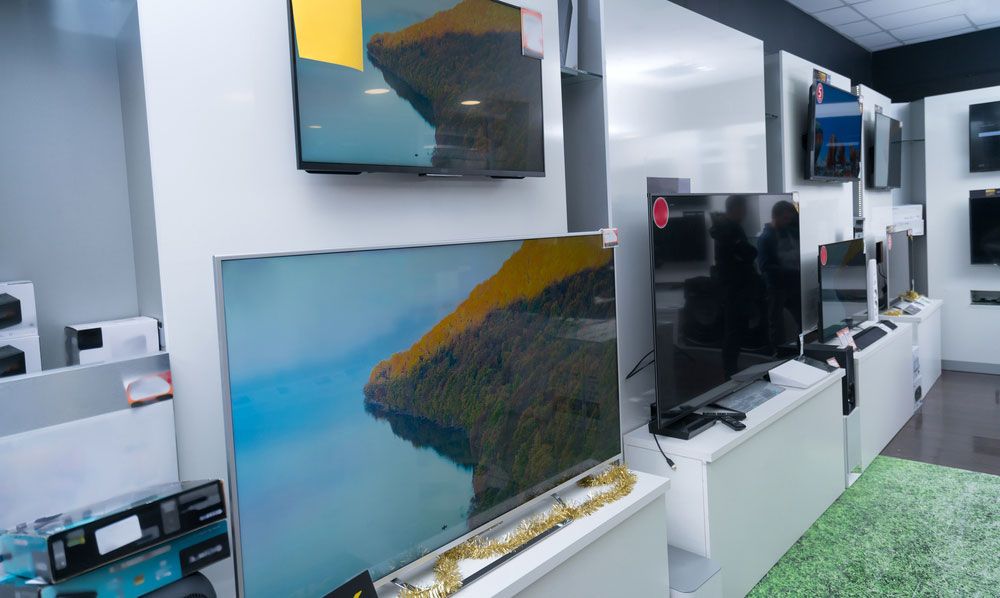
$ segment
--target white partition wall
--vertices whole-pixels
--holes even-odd
[[[818,319],[818,276],[817,267],[818,245],[846,240],[853,237],[853,186],[849,183],[813,182],[805,179],[803,136],[807,122],[809,93],[816,68],[831,76],[830,84],[841,89],[851,90],[850,79],[788,53],[781,52],[767,57],[768,167],[768,191],[772,193],[797,193],[800,206],[803,294],[803,328],[807,331],[816,327]]]
[[[613,225],[620,229],[622,246],[618,249],[617,280],[619,330],[623,432],[647,422],[653,395],[653,368],[627,381],[623,377],[653,346],[653,334],[647,220],[647,177],[689,178],[693,192],[765,192],[766,186],[763,61],[763,44],[758,40],[664,0],[617,0],[605,3],[605,32],[608,139],[608,189]]]
[[[183,478],[227,477],[213,255],[440,242],[444,241],[564,233],[567,220],[563,156],[558,45],[550,45],[543,66],[546,178],[502,181],[484,179],[446,180],[405,175],[325,176],[296,171],[287,3],[228,0],[139,0],[139,12],[153,185],[166,340],[171,352],[175,387],[180,471]],[[556,0],[515,1],[543,11],[546,40],[558,40]],[[213,582],[232,576],[226,564]]]
[[[972,173],[969,167],[969,105],[1000,100],[1000,86],[985,89],[931,97],[924,99],[925,120],[927,253],[928,259],[929,296],[944,301],[942,318],[943,330],[943,357],[945,369],[992,373],[1000,373],[1000,348],[992,331],[1000,330],[1000,307],[970,305],[970,290],[1000,291],[1000,269],[990,265],[971,265],[969,239],[969,190],[1000,188],[1000,172]]]

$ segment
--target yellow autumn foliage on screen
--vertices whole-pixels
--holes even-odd
[[[489,0],[464,0],[453,8],[440,12],[425,20],[397,32],[385,33],[373,36],[371,43],[381,44],[389,49],[449,34],[465,34],[478,35],[497,32],[511,32],[520,30],[520,18],[511,19],[511,7]]]
[[[600,237],[582,236],[558,239],[528,240],[504,263],[495,275],[476,286],[465,301],[437,324],[408,350],[393,355],[374,368],[371,377],[372,381],[382,378],[391,378],[409,373],[423,361],[430,358],[466,330],[482,323],[491,312],[537,296],[550,286],[578,273],[607,265],[613,257],[612,250],[604,249]]]

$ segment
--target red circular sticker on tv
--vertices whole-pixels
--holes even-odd
[[[823,83],[817,81],[816,95],[816,99],[817,103],[823,103],[825,95],[825,91]]]
[[[826,266],[828,261],[828,255],[827,248],[823,245],[820,249],[820,262],[822,266]]]
[[[664,197],[659,197],[654,201],[653,208],[653,219],[656,226],[661,229],[665,228],[669,220],[669,207],[668,203]]]

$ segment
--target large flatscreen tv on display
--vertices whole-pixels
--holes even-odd
[[[1000,101],[973,105],[969,106],[970,146],[970,172],[986,172],[1000,170]]]
[[[651,285],[655,338],[656,427],[660,430],[734,391],[733,376],[747,368],[797,354],[802,324],[802,298],[799,216],[791,195],[712,194],[649,196],[649,221]]]
[[[290,2],[291,39],[298,166],[302,171],[336,173],[389,172],[447,175],[478,175],[515,178],[545,176],[542,77],[542,60],[525,55],[522,49],[522,14],[520,8],[494,0],[357,0],[353,2]]]
[[[383,582],[426,563],[436,552],[455,545],[503,516],[506,520],[621,455],[618,383],[614,251],[605,248],[600,234],[403,248],[216,259],[237,573],[241,597],[322,596],[366,570]]]
[[[1000,196],[984,194],[973,194],[969,201],[970,241],[970,247],[971,263],[975,265],[1000,265]]]
[[[900,188],[902,175],[902,124],[898,121],[881,113],[876,113],[874,121],[874,140],[870,148],[869,171],[869,187],[878,190],[884,190]]]
[[[853,94],[817,80],[810,89],[806,142],[805,178],[809,180],[840,182],[858,180],[860,176],[861,164],[862,117],[860,99]]]
[[[868,318],[868,287],[867,264],[864,239],[856,239],[848,241],[823,245],[819,247],[819,286],[820,293],[819,312],[819,331],[821,341],[825,342],[835,338],[838,331],[846,327],[853,327]]]
[[[887,301],[891,305],[898,303],[903,295],[913,290],[913,275],[911,263],[912,251],[912,238],[909,230],[889,233],[885,244],[886,264]]]

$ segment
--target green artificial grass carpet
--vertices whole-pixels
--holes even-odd
[[[863,475],[807,531],[748,595],[754,598],[795,596],[810,597],[912,597],[917,596],[1000,597],[1000,477],[888,457],[878,457]]]

